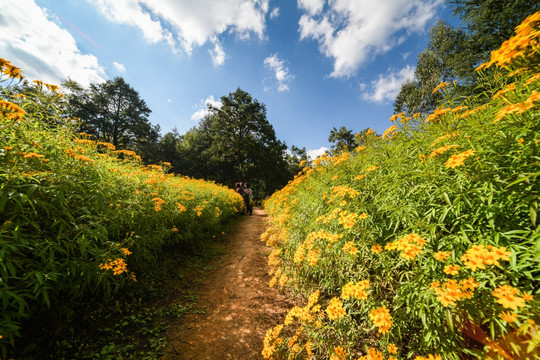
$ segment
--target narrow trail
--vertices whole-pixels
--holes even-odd
[[[262,344],[266,330],[282,321],[291,305],[286,297],[267,285],[270,279],[266,256],[269,250],[259,238],[266,226],[264,210],[255,209],[252,216],[246,216],[236,229],[225,240],[225,253],[220,259],[221,265],[208,274],[197,292],[198,298],[194,310],[175,324],[170,325],[167,335],[169,343],[162,360],[184,360],[261,359]]]

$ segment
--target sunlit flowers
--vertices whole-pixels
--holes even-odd
[[[443,269],[444,273],[451,275],[455,275],[459,274],[460,266],[458,265],[448,265]]]
[[[432,92],[433,94],[440,90],[445,88],[450,85],[450,83],[441,81],[434,89]]]
[[[463,165],[465,160],[476,153],[474,150],[470,149],[466,151],[452,156],[446,161],[445,166],[448,168],[455,168]]]
[[[343,251],[349,254],[354,256],[358,253],[358,249],[353,242],[348,242],[342,247]]]
[[[430,287],[434,290],[437,295],[437,299],[444,307],[455,306],[457,302],[466,298],[471,298],[473,295],[473,290],[479,286],[478,282],[477,282],[471,277],[467,279],[464,279],[459,282],[453,279],[447,279],[442,285],[438,282],[433,282]]]
[[[460,258],[464,265],[470,270],[475,271],[478,269],[485,269],[487,265],[499,265],[499,261],[502,260],[508,261],[510,260],[509,256],[513,254],[509,251],[507,251],[505,247],[497,247],[489,245],[487,247],[483,245],[474,245],[469,249],[468,249],[464,255]]]
[[[497,303],[501,304],[504,308],[508,308],[514,310],[514,311],[521,307],[525,306],[525,299],[520,296],[520,291],[517,289],[509,285],[499,285],[492,293],[493,297],[497,298]]]
[[[405,236],[393,242],[386,245],[384,249],[391,250],[397,250],[401,252],[400,255],[403,259],[412,260],[421,253],[426,241],[417,234],[413,233]]]
[[[370,313],[369,312],[369,317],[376,327],[378,327],[378,333],[383,333],[381,334],[387,333],[392,325],[392,318],[390,314],[389,309],[384,306],[376,309],[372,309]]]
[[[325,311],[330,319],[332,320],[336,320],[346,315],[344,307],[343,309],[343,304],[339,298],[335,297],[331,299],[331,300]]]
[[[433,256],[436,260],[440,261],[444,261],[452,254],[448,251],[441,251],[434,253]]]
[[[445,145],[447,146],[440,147],[432,151],[432,153],[427,157],[431,158],[435,158],[434,157],[443,153],[451,149],[455,149],[459,147],[456,145]]]
[[[517,314],[509,312],[501,312],[499,316],[504,321],[511,323],[512,323],[518,320]]]
[[[397,128],[394,124],[387,129],[386,128],[385,132],[384,132],[382,137],[385,138],[390,138],[395,130],[397,130]]]
[[[397,354],[398,349],[396,345],[392,343],[388,344],[388,345],[387,349],[390,354]]]
[[[375,253],[379,253],[383,251],[383,249],[381,245],[377,244],[373,245],[372,244],[371,251]]]
[[[333,352],[330,357],[330,360],[346,360],[347,355],[347,351],[342,347],[340,346],[333,348]]]
[[[23,117],[25,113],[25,111],[17,105],[8,101],[5,101],[0,99],[0,115],[5,117],[6,119],[20,121]]]
[[[367,290],[370,287],[369,280],[364,280],[359,282],[355,283],[351,281],[346,284],[342,289],[341,298],[345,300],[352,299],[364,300],[367,299]]]

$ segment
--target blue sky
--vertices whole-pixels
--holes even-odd
[[[140,94],[152,111],[150,122],[160,125],[163,134],[175,128],[182,134],[197,124],[205,112],[207,101],[219,106],[220,97],[241,88],[266,105],[268,119],[274,127],[277,137],[289,146],[305,147],[314,154],[330,146],[327,141],[331,128],[344,126],[357,132],[369,126],[381,134],[390,124],[394,98],[404,80],[413,75],[417,54],[427,46],[429,28],[440,19],[455,22],[444,0],[100,0],[0,0],[0,56],[22,68],[26,77],[57,84],[68,76],[85,86],[121,76]]]

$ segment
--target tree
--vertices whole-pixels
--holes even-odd
[[[159,140],[159,125],[153,126],[147,119],[151,112],[145,102],[133,88],[120,76],[100,84],[91,84],[88,91],[72,80],[67,80],[62,85],[70,91],[68,98],[68,108],[73,117],[81,118],[81,130],[90,134],[103,141],[109,142],[119,149],[129,149],[138,152],[145,161],[156,161],[156,146]]]
[[[344,151],[350,150],[356,146],[355,140],[355,136],[352,130],[347,129],[345,126],[341,126],[338,131],[335,126],[330,132],[329,136],[328,141],[332,143],[331,148],[334,153],[338,153]]]
[[[177,148],[179,155],[184,158],[189,159],[183,167],[175,170],[186,175],[208,179],[230,186],[239,181],[249,181],[256,197],[261,197],[272,192],[286,184],[288,180],[292,177],[286,161],[286,145],[277,139],[273,127],[266,118],[266,106],[238,87],[236,91],[221,97],[221,107],[209,106],[209,114],[195,127],[182,136]]]
[[[521,23],[527,16],[540,9],[540,3],[535,0],[448,0],[449,4],[454,7],[454,15],[459,15],[465,27],[456,29],[441,21],[430,30],[430,39],[428,47],[419,55],[414,78],[404,83],[394,103],[394,111],[398,113],[403,111],[410,115],[417,112],[425,113],[433,110],[441,99],[440,93],[430,93],[440,81],[457,81],[457,86],[452,88],[452,98],[458,98],[464,94],[472,94],[482,92],[482,88],[477,86],[477,79],[475,69],[478,65],[489,60],[491,51],[500,47],[503,42],[513,36],[515,27]]]
[[[460,57],[461,62],[473,68],[480,64],[489,60],[491,51],[499,48],[503,42],[513,36],[515,27],[521,23],[527,16],[540,10],[540,2],[535,0],[447,0],[454,8],[454,15],[459,15],[461,19],[465,22],[468,36],[466,40],[464,51],[461,52]]]
[[[459,74],[464,73],[463,67],[458,60],[458,56],[463,50],[463,43],[466,35],[460,30],[453,29],[450,25],[443,21],[440,21],[430,29],[428,47],[419,54],[413,79],[407,80],[403,85],[394,103],[394,111],[397,113],[404,112],[410,115],[417,113],[427,113],[436,108],[438,103],[441,99],[441,95],[439,92],[433,93],[433,89],[442,81],[449,82],[459,78]],[[472,67],[469,71],[473,72]],[[461,86],[468,86],[464,84]]]

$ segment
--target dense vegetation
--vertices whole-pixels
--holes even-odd
[[[23,320],[37,317],[43,312],[50,312],[60,318],[91,293],[93,298],[106,298],[117,293],[128,283],[136,280],[137,273],[149,268],[162,252],[173,247],[188,249],[221,233],[224,222],[244,206],[241,197],[232,190],[218,184],[165,173],[169,164],[143,166],[140,157],[131,150],[118,150],[110,143],[92,139],[87,133],[75,133],[79,123],[63,115],[61,104],[62,96],[56,86],[36,81],[32,91],[18,92],[12,82],[22,80],[20,69],[0,58],[0,82],[3,86],[0,102],[0,263],[0,358],[7,358],[8,349],[16,345]]]
[[[295,156],[288,155],[286,144],[276,138],[275,130],[266,117],[266,107],[244,90],[240,89],[221,97],[219,107],[209,105],[208,114],[194,127],[181,136],[175,129],[160,138],[159,127],[149,123],[148,117],[151,111],[135,90],[120,77],[98,84],[91,84],[89,89],[85,89],[70,79],[62,84],[68,92],[65,103],[65,112],[71,116],[80,120],[79,130],[91,135],[93,139],[111,143],[118,149],[135,151],[141,156],[144,163],[157,163],[161,161],[170,163],[168,171],[201,179],[212,180],[232,187],[237,181],[250,181],[256,199],[261,199],[285,185],[299,169],[298,164],[300,160]],[[292,146],[293,154],[296,148]]]
[[[356,150],[318,158],[283,189],[273,195],[266,203],[272,225],[261,238],[274,249],[269,256],[273,278],[270,285],[287,288],[302,295],[306,303],[291,309],[282,324],[268,330],[264,344],[263,357],[277,359],[288,358],[361,359],[365,360],[409,358],[420,359],[537,359],[540,352],[540,256],[540,230],[538,217],[540,148],[540,46],[540,12],[528,17],[516,30],[517,34],[492,53],[491,61],[479,67],[478,77],[485,86],[465,101],[449,97],[458,85],[444,82],[430,90],[448,99],[428,115],[398,113],[391,118],[394,124],[379,137],[371,131],[359,136]]]

